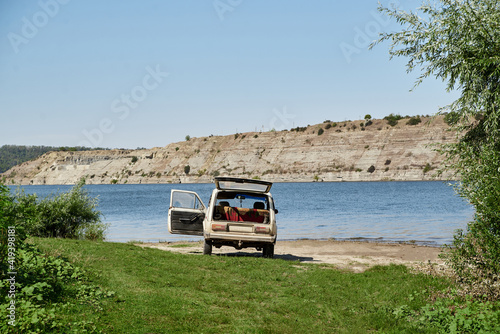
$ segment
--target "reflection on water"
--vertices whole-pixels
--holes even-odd
[[[338,239],[347,239],[360,238],[381,241],[414,241],[421,243],[440,245],[451,242],[454,229],[464,228],[473,215],[473,208],[456,195],[451,187],[441,182],[340,182],[336,183],[275,183],[271,189],[278,211],[278,240],[287,240],[304,238],[317,239],[333,238]],[[156,241],[200,240],[200,237],[172,235],[168,233],[166,222],[171,188],[196,191],[204,202],[208,203],[213,184],[172,184],[143,185],[90,185],[86,186],[92,196],[99,196],[99,208],[104,215],[104,221],[111,224],[107,236],[107,240],[124,242],[132,240]],[[25,191],[31,193],[35,192],[42,197],[59,190],[64,191],[70,190],[71,186],[24,186]]]

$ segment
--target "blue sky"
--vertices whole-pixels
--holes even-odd
[[[0,0],[0,110],[2,122],[0,144],[71,146],[79,145],[118,148],[154,147],[184,140],[187,134],[193,137],[231,134],[237,132],[279,130],[319,123],[325,120],[339,121],[361,119],[367,113],[379,119],[391,113],[406,115],[432,114],[458,97],[457,93],[446,93],[443,82],[429,79],[410,93],[418,73],[406,74],[405,59],[388,59],[388,44],[381,44],[369,52],[367,46],[380,32],[399,30],[398,26],[377,12],[377,1],[279,0],[188,0],[142,1],[48,0],[32,1]],[[404,10],[417,8],[421,1],[393,1]]]

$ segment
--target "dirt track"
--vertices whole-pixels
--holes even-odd
[[[358,272],[362,272],[375,265],[401,264],[414,265],[431,262],[442,266],[443,262],[438,256],[441,252],[441,248],[403,244],[392,244],[365,242],[322,240],[298,240],[296,241],[277,241],[275,248],[275,258],[310,263],[325,263],[332,264],[339,268]],[[191,254],[202,254],[202,242],[177,242],[175,243],[150,243],[138,244],[138,246],[156,248],[169,251]],[[259,256],[263,254],[251,248],[239,250],[229,247],[223,247],[219,249],[213,248],[213,255],[245,256]]]

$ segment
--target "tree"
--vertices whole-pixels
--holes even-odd
[[[460,91],[460,97],[450,105],[440,111],[453,113],[454,117],[451,125],[457,136],[457,141],[452,144],[443,145],[440,150],[445,156],[447,164],[461,180],[456,189],[459,195],[465,198],[473,204],[476,212],[474,220],[468,224],[467,231],[460,231],[455,234],[453,245],[447,258],[448,262],[463,281],[470,283],[485,282],[489,279],[498,279],[500,264],[500,61],[500,3],[495,0],[440,0],[433,3],[425,3],[416,11],[407,12],[394,8],[379,7],[380,11],[393,18],[404,27],[401,31],[383,34],[372,46],[383,41],[391,41],[389,52],[391,57],[408,57],[407,72],[419,69],[421,73],[415,84],[416,87],[427,77],[433,76],[446,82],[448,91],[455,90]]]

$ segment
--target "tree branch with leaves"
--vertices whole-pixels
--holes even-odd
[[[381,12],[397,21],[402,27],[402,31],[385,33],[369,47],[385,42],[390,42],[389,57],[404,57],[408,59],[406,66],[407,72],[420,71],[415,87],[428,77],[434,77],[445,82],[447,91],[460,91],[460,97],[448,106],[440,110],[440,113],[454,113],[453,129],[457,137],[455,142],[441,146],[440,151],[446,158],[446,169],[452,169],[461,180],[456,189],[459,195],[465,198],[475,207],[475,219],[468,224],[467,231],[459,231],[455,234],[453,246],[448,253],[447,260],[463,282],[471,283],[484,282],[493,279],[498,279],[500,270],[500,60],[500,2],[493,0],[478,1],[472,0],[441,0],[434,2],[424,2],[415,12],[379,6]]]

